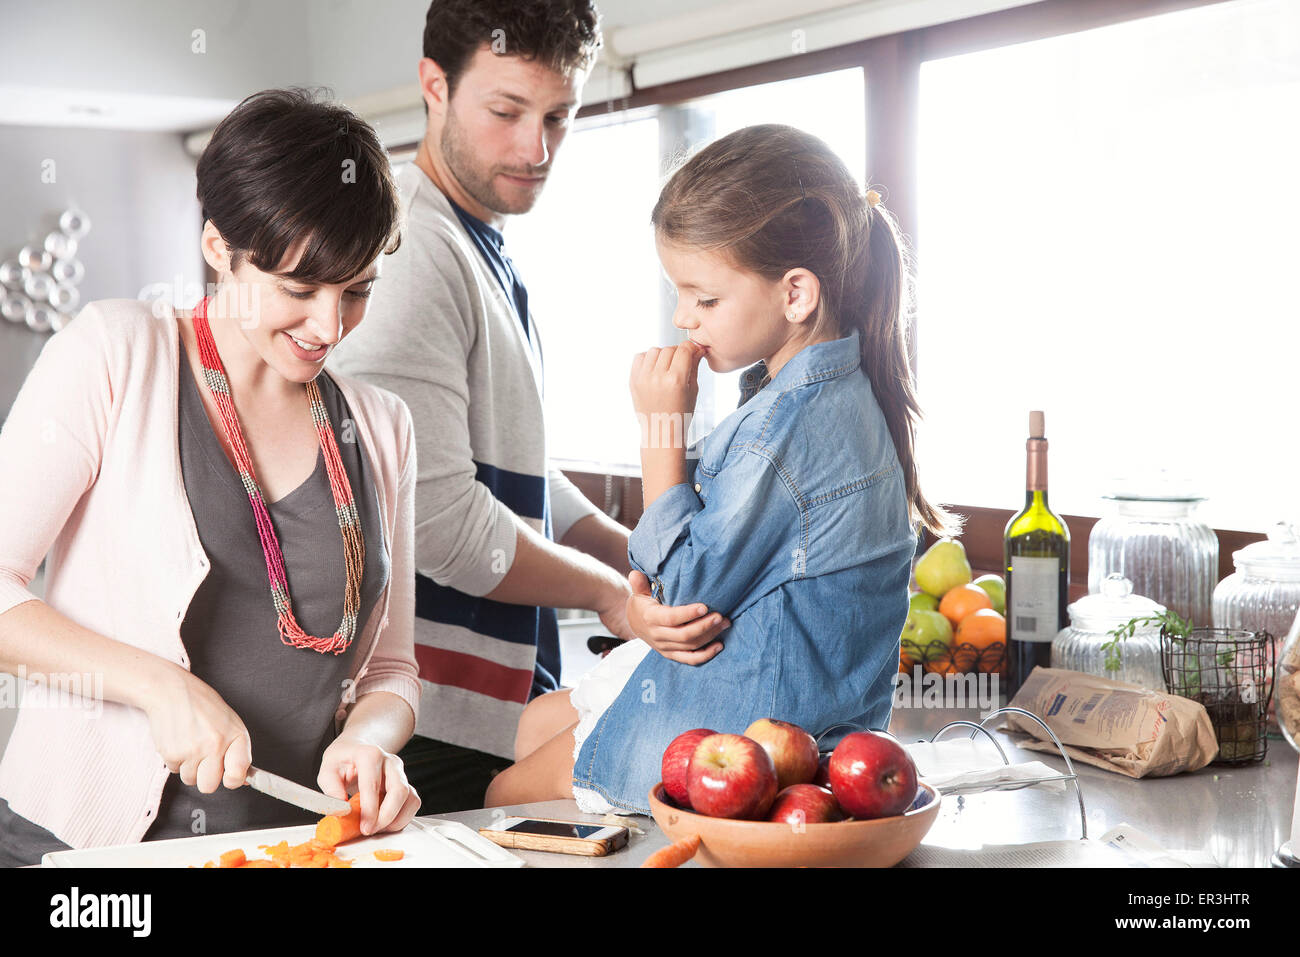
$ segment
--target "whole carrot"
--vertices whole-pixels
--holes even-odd
[[[641,868],[671,868],[678,867],[690,860],[698,850],[701,838],[697,835],[690,836],[675,842],[653,853],[642,863]]]
[[[359,836],[361,819],[360,798],[359,793],[348,799],[352,809],[346,816],[329,815],[321,819],[317,824],[315,839],[326,846],[330,847]]]

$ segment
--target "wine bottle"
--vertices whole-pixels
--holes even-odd
[[[1030,433],[1027,443],[1027,475],[1025,505],[1007,524],[1004,534],[1009,677],[1006,692],[1009,701],[1037,665],[1050,666],[1052,640],[1067,623],[1070,539],[1067,526],[1049,507],[1047,497],[1047,447],[1043,411],[1030,412]]]

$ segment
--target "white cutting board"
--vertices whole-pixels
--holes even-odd
[[[525,861],[458,822],[424,818],[413,820],[403,831],[380,834],[348,841],[335,849],[338,856],[350,860],[355,868],[522,867]],[[99,848],[53,852],[43,855],[42,867],[202,867],[208,860],[217,866],[221,854],[240,847],[248,859],[270,857],[259,845],[274,845],[286,840],[292,846],[308,841],[315,835],[315,825],[298,826],[182,838]],[[401,849],[405,856],[398,862],[381,862],[374,857],[374,851],[381,848]]]

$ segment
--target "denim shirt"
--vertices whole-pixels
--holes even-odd
[[[615,806],[648,814],[648,792],[659,779],[662,753],[676,735],[697,727],[740,734],[757,718],[772,717],[794,722],[815,735],[845,721],[864,727],[887,728],[915,544],[902,471],[884,418],[860,361],[859,333],[803,348],[764,386],[762,362],[743,374],[741,405],[695,447],[698,459],[692,482],[667,489],[648,507],[629,540],[630,563],[650,578],[655,596],[666,605],[701,603],[731,619],[720,653],[701,666],[684,665],[650,651],[586,738],[575,761],[573,784],[594,790]]]

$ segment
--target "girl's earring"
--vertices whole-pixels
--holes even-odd
[[[795,313],[792,311],[787,311],[785,316],[788,321],[794,321],[795,317]]]

